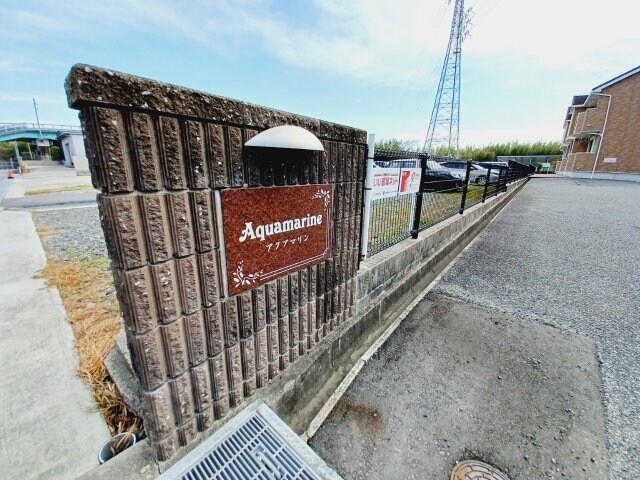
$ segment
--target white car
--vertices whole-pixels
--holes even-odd
[[[472,163],[471,166],[469,182],[484,186],[487,180],[488,170],[476,164]],[[462,179],[466,177],[467,161],[445,161],[440,164],[453,172],[459,173]],[[491,183],[496,182],[499,175],[499,171],[491,169]]]

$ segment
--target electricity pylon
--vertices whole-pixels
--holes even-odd
[[[432,153],[439,147],[443,146],[447,147],[448,156],[454,154],[458,157],[459,147],[460,86],[461,82],[461,62],[462,44],[468,34],[469,28],[470,11],[464,11],[464,0],[455,0],[455,4],[451,29],[447,50],[443,65],[429,124],[427,135],[424,146],[424,151]]]

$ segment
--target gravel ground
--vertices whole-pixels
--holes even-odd
[[[602,364],[609,463],[611,480],[634,478],[640,467],[640,278],[640,183],[559,179],[534,179],[515,198],[495,221],[484,231],[434,290],[482,306],[507,312],[589,336],[595,340]]]
[[[73,208],[72,209],[56,210],[34,213],[33,218],[37,227],[45,232],[41,237],[48,258],[54,260],[88,260],[107,256],[106,247],[97,207]]]

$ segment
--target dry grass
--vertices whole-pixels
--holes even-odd
[[[75,337],[75,345],[79,360],[77,371],[79,375],[92,389],[94,399],[103,415],[112,434],[135,430],[141,428],[141,421],[133,412],[129,411],[109,375],[104,364],[104,359],[114,345],[116,337],[122,327],[122,321],[115,295],[103,296],[104,291],[113,284],[106,257],[90,260],[63,261],[49,260],[41,275],[49,284],[59,290]],[[51,232],[45,229],[37,228],[40,235],[45,236]]]
[[[37,232],[41,240],[43,240],[53,234],[54,230],[54,229],[49,226],[40,224],[37,224],[36,227]],[[42,214],[38,212],[35,212],[31,214],[34,218]]]

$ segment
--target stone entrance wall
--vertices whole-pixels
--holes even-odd
[[[93,183],[101,192],[98,203],[135,372],[139,380],[145,426],[157,460],[165,460],[195,439],[198,431],[205,431],[313,347],[324,336],[353,315],[355,289],[354,278],[358,268],[366,141],[366,132],[90,66],[75,65],[65,82],[70,107],[80,110]],[[216,213],[214,190],[262,186],[334,183],[333,258],[236,296],[225,298],[222,287],[221,243],[221,219]],[[300,126],[320,137],[326,152],[248,151],[243,143],[263,129],[286,124]]]

